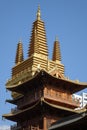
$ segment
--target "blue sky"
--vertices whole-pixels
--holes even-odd
[[[0,125],[9,125],[13,123],[11,122],[6,120],[2,120],[1,115],[9,112],[11,107],[13,107],[13,106],[7,103],[5,105],[5,100],[10,98],[10,93],[6,92],[5,85],[7,79],[10,79],[11,75],[11,68],[16,64],[14,64],[16,52],[17,42],[21,39],[23,43],[24,53],[25,60],[27,58],[27,54],[28,50],[32,27],[32,23],[36,20],[36,14],[38,6],[40,3],[41,13],[41,17],[44,22],[45,22],[45,26],[47,38],[47,42],[49,49],[49,56],[51,59],[52,53],[53,43],[57,35],[60,42],[60,45],[62,58],[62,62],[65,66],[65,75],[71,79],[75,80],[79,79],[78,80],[82,82],[87,82],[87,30],[87,0],[0,0],[0,60],[1,58],[0,67]]]

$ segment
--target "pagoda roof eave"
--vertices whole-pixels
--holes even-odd
[[[15,104],[16,106],[16,100],[8,99],[5,101],[12,104]]]
[[[5,114],[2,116],[3,118],[13,121],[20,120],[21,118],[20,114],[21,116],[21,113],[23,117],[23,114],[27,111],[32,110],[32,109],[36,107],[34,106],[36,106],[41,102],[39,101],[37,102],[35,102],[37,103],[32,106],[23,110],[18,110],[17,112]]]
[[[18,100],[22,98],[24,96],[20,96],[14,99],[6,99],[6,102],[13,104],[15,104],[16,105]]]
[[[69,90],[70,89],[71,89],[71,93],[74,93],[84,89],[87,88],[87,83],[83,82],[76,81],[70,80],[66,78],[63,79],[59,78],[56,77],[51,75],[47,72],[43,70],[41,70],[38,72],[27,81],[22,83],[10,86],[5,87],[8,89],[8,90],[17,92],[22,93],[23,92],[22,88],[23,90],[23,87],[27,88],[30,86],[26,84],[29,84],[27,83],[34,84],[34,80],[36,83],[38,78],[39,79],[40,77],[40,79],[44,77],[47,77],[46,80],[50,79],[54,81],[54,79],[57,83],[61,83],[67,86],[70,86]]]
[[[6,86],[6,90],[7,88],[8,90],[17,92],[19,92],[15,90],[18,88],[19,89],[28,83],[33,81],[37,79],[35,78],[38,78],[41,74],[42,71],[38,72],[33,76],[29,79],[27,79],[29,80],[22,83],[18,82],[20,83],[10,86]]]
[[[39,106],[37,105],[42,106],[42,104],[44,104],[50,107],[50,108],[54,108],[61,111],[62,109],[62,111],[66,111],[67,112],[68,110],[68,113],[80,113],[75,111],[75,110],[61,106],[52,104],[43,99],[39,100],[34,104],[34,105],[23,110],[19,110],[18,112],[14,113],[12,113],[4,114],[2,117],[9,120],[16,121],[21,119],[19,118],[23,119],[21,118],[24,117],[25,113],[27,113],[31,111],[33,110],[31,109],[34,109],[38,107]],[[40,110],[41,110],[41,109],[40,108]],[[23,117],[21,117],[21,116],[22,116]]]
[[[57,105],[50,103],[44,99],[43,98],[43,102],[47,105],[51,107],[56,108],[62,110],[68,111],[73,113],[77,113],[74,109],[70,109],[70,108],[58,105]]]
[[[87,122],[86,124],[87,118],[87,111],[85,112],[83,112],[78,114],[78,113],[71,116],[66,117],[54,123],[48,130],[52,130],[56,129],[54,130],[61,129],[59,130],[63,129],[62,130],[70,127],[71,126],[72,127],[80,124],[81,122],[81,127],[83,122],[87,127]],[[83,128],[83,127],[82,126],[82,128]]]

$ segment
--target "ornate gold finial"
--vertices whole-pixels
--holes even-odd
[[[56,36],[55,39],[55,41],[58,41],[58,36]]]
[[[38,6],[37,15],[37,20],[40,20],[41,16],[40,5]]]

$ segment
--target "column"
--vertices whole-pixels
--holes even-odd
[[[45,116],[43,119],[43,130],[47,130],[47,120]]]

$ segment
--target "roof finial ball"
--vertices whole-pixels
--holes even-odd
[[[38,6],[37,15],[37,20],[40,20],[41,16],[40,5]]]

